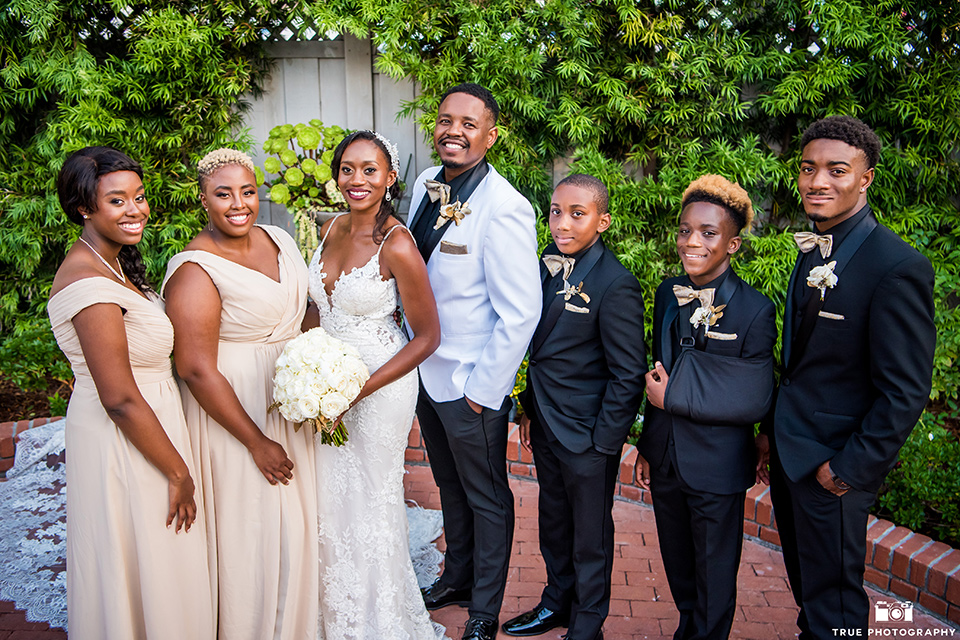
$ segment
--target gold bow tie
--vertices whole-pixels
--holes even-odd
[[[823,235],[812,232],[795,232],[793,238],[800,250],[804,253],[808,253],[816,247],[819,247],[821,255],[824,260],[830,257],[832,251],[833,239],[832,234],[827,234]]]
[[[425,186],[431,202],[435,202],[439,199],[441,202],[441,206],[447,205],[449,203],[450,193],[450,185],[445,183],[439,182],[435,180],[429,179],[425,181]]]
[[[709,288],[698,290],[683,285],[675,284],[673,287],[673,292],[677,299],[679,305],[683,306],[695,300],[699,300],[702,307],[709,307],[713,304],[715,292],[715,288]]]
[[[454,204],[442,204],[439,213],[437,220],[434,226],[434,230],[441,228],[448,220],[453,220],[458,227],[465,216],[471,213],[469,202],[460,203],[459,199]]]
[[[569,301],[574,296],[579,296],[585,303],[589,304],[590,298],[586,293],[582,292],[583,283],[582,281],[575,287],[566,282],[564,278],[564,288],[556,293],[556,295],[563,295],[565,301]]]
[[[552,254],[543,256],[542,259],[548,270],[551,276],[556,276],[562,269],[563,273],[563,280],[565,281],[570,277],[576,260],[572,257]]]

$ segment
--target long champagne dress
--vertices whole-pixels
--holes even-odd
[[[287,342],[298,335],[306,306],[307,270],[294,240],[278,227],[261,226],[279,248],[280,281],[208,252],[195,250],[178,253],[169,263],[164,283],[187,261],[199,265],[209,275],[218,290],[222,306],[217,368],[227,378],[245,410],[267,437],[281,444],[294,465],[292,481],[287,485],[270,485],[259,471],[250,453],[236,438],[206,414],[185,384],[181,383],[185,414],[192,442],[199,452],[213,575],[219,591],[219,639],[224,640],[312,640],[316,634],[318,597],[315,462],[312,430],[295,428],[276,412],[267,412],[272,396],[275,362]]]
[[[72,320],[83,309],[96,304],[116,304],[122,308],[131,368],[138,387],[199,486],[198,466],[183,417],[180,394],[170,364],[174,332],[157,295],[147,299],[116,282],[100,276],[74,282],[50,298],[48,312],[57,342],[71,363],[76,379],[66,418],[67,475],[67,594],[70,637],[74,640],[112,640],[188,638],[207,639],[215,637],[214,598],[209,577],[203,500],[197,491],[197,520],[188,533],[166,527],[169,499],[167,479],[126,437],[105,412],[84,358]]]
[[[341,447],[326,446],[316,437],[320,562],[320,638],[324,640],[432,640],[443,636],[443,628],[432,624],[422,599],[410,557],[407,519],[403,494],[404,454],[414,415],[418,388],[416,369],[361,401],[343,416],[350,439]],[[310,294],[318,304],[322,329],[357,348],[372,374],[408,342],[392,317],[398,301],[396,280],[381,279],[378,250],[366,265],[338,277],[331,297],[325,294],[321,243],[310,264]]]

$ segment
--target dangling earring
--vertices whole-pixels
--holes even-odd
[[[390,202],[392,198],[390,193],[388,189],[385,194],[385,200],[388,202]]]

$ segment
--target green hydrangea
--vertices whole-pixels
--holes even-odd
[[[278,204],[286,204],[290,199],[290,191],[286,184],[276,184],[271,187],[269,192],[270,200]]]
[[[278,173],[282,170],[282,166],[280,162],[277,158],[273,157],[268,157],[264,162],[264,170],[271,173]]]
[[[320,145],[322,138],[320,131],[312,127],[307,127],[305,126],[297,132],[297,143],[303,148],[309,150],[315,150]]]
[[[291,167],[284,172],[284,177],[287,183],[291,186],[300,186],[304,181],[304,174],[299,167]]]

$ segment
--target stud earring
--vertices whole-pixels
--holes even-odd
[[[89,217],[88,215],[83,215],[83,219],[85,220],[90,218]]]

